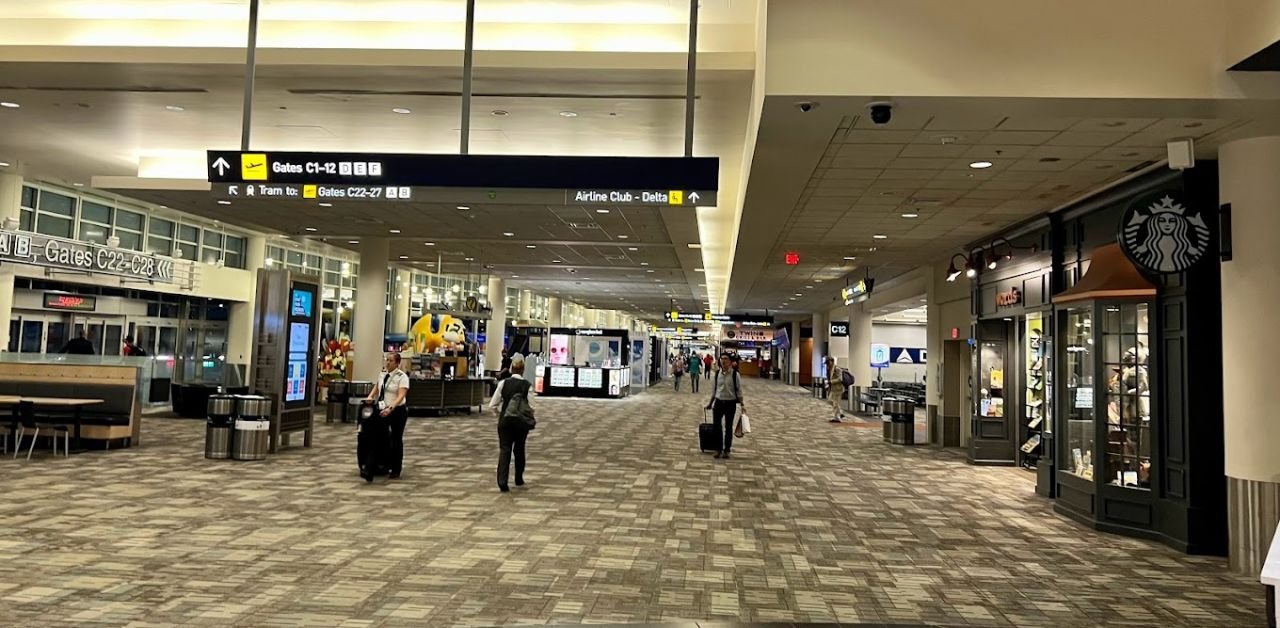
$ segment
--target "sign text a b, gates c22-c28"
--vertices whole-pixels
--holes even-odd
[[[162,283],[174,282],[175,261],[170,258],[92,243],[21,231],[0,230],[0,262],[13,262],[64,270],[97,273]]]

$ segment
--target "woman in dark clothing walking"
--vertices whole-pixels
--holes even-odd
[[[515,461],[515,486],[524,486],[525,454],[525,446],[529,429],[520,423],[504,417],[507,406],[517,394],[523,394],[532,409],[532,384],[524,379],[525,361],[519,353],[512,357],[510,369],[511,376],[500,381],[488,406],[497,410],[500,452],[497,470],[497,484],[501,492],[509,492],[510,461],[514,454]]]

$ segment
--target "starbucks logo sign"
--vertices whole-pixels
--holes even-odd
[[[1122,248],[1131,261],[1148,272],[1159,274],[1179,273],[1188,269],[1204,257],[1211,246],[1211,232],[1209,226],[1201,212],[1189,208],[1177,192],[1165,191],[1138,198],[1128,207],[1122,219],[1119,240]]]

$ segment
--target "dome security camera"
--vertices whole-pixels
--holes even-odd
[[[818,107],[819,103],[814,102],[810,101],[802,101],[795,103],[795,107],[803,113],[807,113],[812,111]]]
[[[870,119],[874,124],[883,126],[891,122],[894,103],[886,101],[876,101],[867,104]]]

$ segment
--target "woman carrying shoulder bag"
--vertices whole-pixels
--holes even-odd
[[[517,353],[512,357],[511,376],[500,381],[488,406],[498,410],[497,432],[499,437],[500,451],[497,469],[497,484],[501,492],[509,492],[510,461],[514,453],[515,461],[515,486],[523,486],[526,460],[525,447],[528,434],[533,425],[532,384],[524,378],[525,362],[522,356]],[[517,408],[512,408],[513,404],[519,404]],[[507,412],[510,408],[517,412]]]

